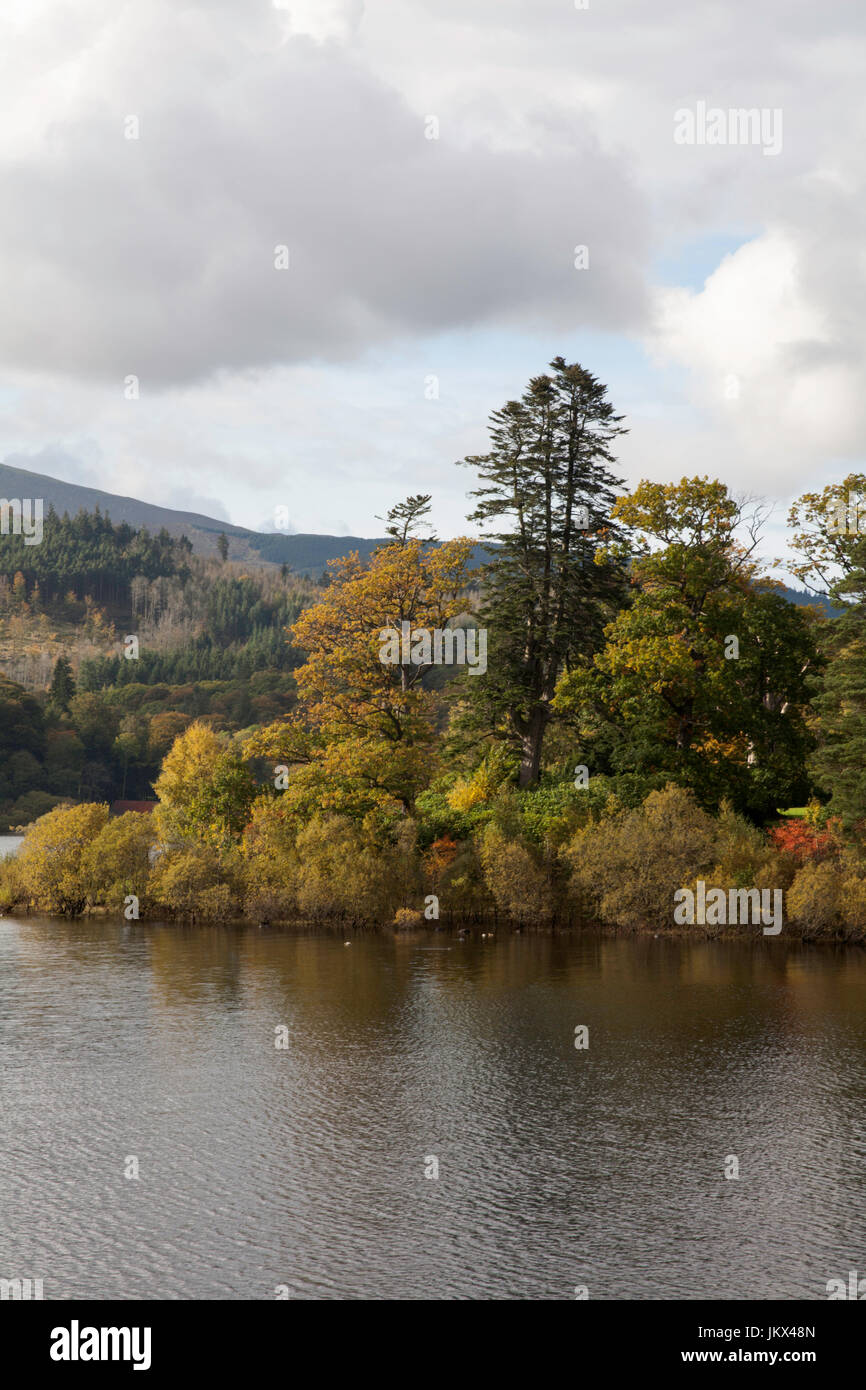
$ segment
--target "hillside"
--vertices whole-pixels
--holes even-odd
[[[187,535],[197,555],[210,556],[215,555],[217,538],[223,532],[229,540],[231,559],[262,564],[287,564],[298,574],[316,577],[326,569],[327,561],[357,550],[365,559],[382,540],[358,537],[303,534],[261,533],[197,513],[176,510],[96,489],[66,482],[38,473],[0,463],[0,498],[42,497],[46,513],[51,505],[60,514],[66,512],[73,516],[81,510],[92,512],[98,509],[116,523],[121,522],[156,533],[163,527],[173,536]]]

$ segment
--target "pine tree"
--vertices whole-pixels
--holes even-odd
[[[818,748],[810,759],[809,768],[819,785],[830,797],[830,810],[841,816],[848,826],[866,818],[866,605],[859,604],[830,624],[826,645],[828,660],[820,694],[814,702],[814,709],[818,717]]]
[[[229,544],[228,539],[225,533],[221,533],[217,540],[217,549],[222,562],[225,563],[228,557],[229,549]]]
[[[55,665],[49,690],[49,701],[58,709],[64,713],[68,713],[70,702],[76,691],[76,686],[70,662],[67,657],[60,655]]]
[[[482,523],[507,521],[508,527],[486,538],[496,545],[495,559],[486,567],[481,620],[490,629],[488,673],[477,681],[470,720],[514,744],[520,755],[520,786],[534,785],[539,779],[545,733],[554,714],[551,706],[558,677],[570,661],[597,648],[604,628],[621,602],[626,583],[622,569],[612,562],[596,563],[596,550],[615,537],[609,514],[620,481],[608,471],[613,440],[625,431],[606,396],[606,387],[581,366],[555,357],[551,374],[534,377],[519,401],[511,401],[491,415],[491,452],[461,461],[477,469],[485,485],[470,494],[479,500],[470,520]]]
[[[416,537],[420,526],[429,527],[427,517],[431,509],[431,494],[420,494],[410,496],[390,509],[385,518],[377,517],[377,519],[386,521],[386,533],[398,543],[405,546],[410,538]],[[431,531],[426,537],[417,537],[426,543],[436,540],[435,533]]]

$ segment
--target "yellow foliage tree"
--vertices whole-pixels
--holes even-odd
[[[242,834],[256,790],[255,781],[242,760],[209,725],[197,720],[177,737],[163,763],[161,772],[154,785],[160,804],[156,811],[158,830],[169,841],[199,840],[204,842],[223,843]]]
[[[28,833],[18,855],[18,870],[21,882],[26,884],[29,901],[43,911],[75,916],[83,911],[92,893],[88,863],[92,843],[107,824],[109,812],[106,804],[86,803],[78,806],[56,808],[38,819]]]
[[[321,808],[361,815],[376,807],[410,811],[417,791],[429,780],[433,764],[438,696],[424,687],[423,676],[432,664],[429,652],[408,651],[404,635],[443,629],[466,608],[462,597],[472,542],[464,538],[433,547],[417,537],[406,536],[380,548],[365,566],[356,553],[330,563],[331,582],[323,600],[304,612],[291,630],[294,643],[307,653],[307,662],[295,673],[302,707],[294,718],[267,726],[247,744],[246,752],[293,768],[285,796],[304,820]]]

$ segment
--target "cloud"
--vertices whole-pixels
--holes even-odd
[[[640,324],[645,307],[642,269],[648,250],[646,209],[622,162],[602,151],[588,122],[574,124],[568,151],[493,150],[479,142],[461,146],[446,132],[428,140],[424,119],[341,43],[284,36],[272,9],[250,4],[251,28],[240,42],[234,5],[178,7],[158,3],[106,9],[77,56],[69,56],[68,98],[39,138],[7,146],[1,165],[5,193],[0,210],[0,260],[4,311],[0,325],[0,360],[21,367],[118,382],[134,373],[143,391],[192,382],[214,372],[320,359],[349,360],[376,342],[492,322],[584,323],[618,329]],[[574,245],[595,249],[592,275],[574,271]],[[274,266],[286,246],[288,269]]]
[[[433,491],[441,533],[464,530],[466,475],[452,461],[484,446],[486,416],[560,351],[602,373],[632,429],[621,450],[630,481],[705,471],[774,496],[822,479],[866,450],[861,381],[866,368],[862,71],[866,56],[860,0],[698,6],[682,0],[622,0],[581,10],[564,0],[206,0],[138,5],[117,0],[7,0],[0,12],[0,163],[5,195],[0,208],[0,350],[6,447],[63,475],[167,504],[174,497],[221,497],[233,518],[249,525],[285,504],[299,530],[335,528],[334,493],[349,531],[376,533],[375,517],[406,492]],[[771,160],[754,147],[681,147],[673,141],[674,111],[696,105],[783,109],[784,149]],[[734,250],[702,278],[708,246]],[[139,376],[141,400],[124,400],[123,379]],[[441,376],[441,400],[425,397],[426,374]],[[574,270],[573,250],[588,245],[590,270]],[[288,245],[290,269],[274,269],[274,247]],[[663,265],[667,289],[653,285],[651,267]],[[689,247],[703,247],[698,276]],[[435,114],[440,139],[424,138]]]
[[[816,275],[811,254],[816,237],[800,228],[776,227],[727,256],[698,293],[682,290],[660,290],[656,304],[656,328],[649,341],[661,359],[688,369],[690,400],[704,411],[710,427],[725,443],[729,456],[722,475],[732,481],[751,482],[760,477],[773,491],[808,484],[822,465],[862,454],[866,437],[866,406],[862,386],[866,355],[866,326],[845,307],[863,294],[862,275],[846,280],[840,259],[835,278],[826,275],[826,265]],[[857,251],[853,245],[847,266],[854,267]]]

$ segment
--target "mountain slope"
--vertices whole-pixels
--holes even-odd
[[[327,561],[357,549],[364,559],[383,539],[305,534],[261,533],[197,513],[176,510],[80,485],[68,483],[42,474],[0,463],[0,498],[42,498],[46,513],[51,505],[58,513],[100,510],[116,523],[125,522],[137,528],[145,527],[153,533],[164,527],[173,536],[187,535],[197,553],[210,556],[215,553],[217,539],[223,532],[230,542],[230,558],[264,564],[288,564],[295,573],[317,576],[325,569]]]

